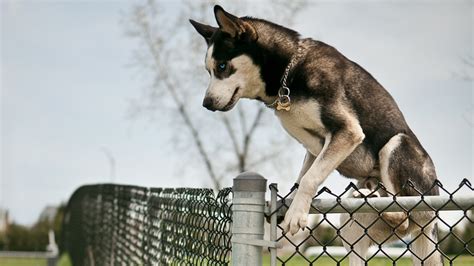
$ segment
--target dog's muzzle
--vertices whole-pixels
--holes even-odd
[[[208,110],[213,111],[213,112],[217,110],[214,105],[214,101],[213,98],[209,97],[205,97],[203,101],[203,107],[207,108]]]

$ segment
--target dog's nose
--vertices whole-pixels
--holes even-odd
[[[213,98],[209,97],[205,97],[203,101],[203,107],[204,107],[211,111],[215,111],[217,109],[214,106],[214,102]]]

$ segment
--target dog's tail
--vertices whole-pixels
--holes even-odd
[[[440,252],[436,247],[436,245],[438,242],[438,228],[436,220],[426,225],[423,229],[415,230],[411,233],[412,238],[411,247],[413,261],[413,265],[433,266],[444,265],[443,257]]]

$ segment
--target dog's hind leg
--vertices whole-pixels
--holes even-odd
[[[394,169],[394,154],[399,147],[403,137],[406,136],[403,134],[397,134],[388,141],[383,148],[379,151],[380,170],[381,180],[387,191],[391,196],[400,193],[400,183],[401,179],[397,174],[399,173],[398,169]],[[395,228],[397,232],[404,234],[408,228],[409,222],[407,213],[403,212],[383,212],[382,215],[384,221],[388,223],[391,227]]]
[[[352,220],[350,220],[349,214],[341,214],[340,218],[340,222],[343,226],[340,230],[340,234],[344,246],[349,255],[349,266],[362,266],[366,264],[366,260],[367,252],[372,243],[371,239],[365,235],[366,228],[366,224],[374,221],[367,221],[366,217],[369,217],[365,214],[354,214]],[[353,221],[357,220],[358,222]]]
[[[373,243],[374,239],[382,235],[385,240],[388,236],[383,235],[387,226],[386,224],[377,223],[378,215],[374,213],[356,213],[351,214],[347,213],[341,214],[340,219],[340,236],[344,246],[349,255],[349,266],[361,266],[366,264],[366,260],[368,249]],[[380,197],[380,194],[373,189],[376,187],[376,180],[371,178],[365,178],[367,179],[359,180],[357,185],[358,189],[353,191],[352,192],[349,197],[359,198],[370,197]]]
[[[343,242],[343,244],[349,255],[349,266],[358,266],[367,265],[367,256],[369,247],[375,244],[387,243],[395,239],[391,234],[391,229],[389,225],[381,221],[377,213],[360,213],[356,212],[351,215],[348,213],[341,214],[340,219],[340,236]],[[374,178],[365,178],[367,179],[359,180],[357,185],[358,189],[352,192],[349,197],[359,198],[372,197],[381,197],[381,194],[376,190],[378,181]]]
[[[436,174],[431,159],[415,137],[404,134],[397,134],[389,140],[379,153],[381,181],[389,194],[396,194],[400,196],[410,196],[433,195],[439,194],[438,188],[433,186],[436,179]],[[382,213],[383,220],[389,224],[397,232],[399,236],[404,234],[408,231],[411,232],[412,239],[411,250],[413,254],[413,259],[414,265],[421,265],[428,266],[442,265],[441,255],[436,249],[437,238],[436,221],[434,212],[428,211],[410,211],[410,213],[402,212],[388,212]],[[409,179],[413,185],[406,185]]]
[[[441,253],[436,249],[436,245],[438,241],[437,225],[436,220],[431,222],[422,228],[418,228],[413,230],[411,234],[412,241],[410,247],[412,254],[413,265],[416,266],[422,265],[425,266],[435,266],[444,265]],[[430,212],[425,212],[428,214]]]
[[[381,180],[386,189],[389,194],[396,194],[401,196],[439,195],[438,187],[434,183],[437,178],[432,160],[415,137],[400,133],[392,137],[379,152],[380,170]],[[396,229],[397,232],[403,233],[407,230],[409,223],[408,217],[406,212],[386,212],[381,215],[386,222]],[[410,179],[411,185],[407,184]]]

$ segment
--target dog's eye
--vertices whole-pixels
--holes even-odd
[[[224,62],[222,64],[221,62],[218,66],[218,70],[223,71],[226,69],[227,64]]]

